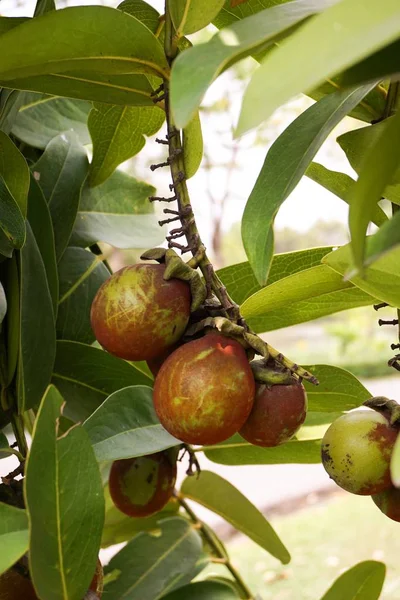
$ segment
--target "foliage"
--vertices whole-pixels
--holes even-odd
[[[127,519],[112,506],[106,481],[110,462],[165,451],[190,453],[189,476],[200,455],[224,465],[320,463],[320,440],[327,426],[342,413],[361,406],[371,395],[352,373],[323,363],[300,368],[301,354],[292,362],[256,335],[358,307],[384,303],[400,311],[400,222],[399,85],[393,77],[400,71],[399,0],[377,4],[372,0],[175,0],[167,0],[164,17],[143,0],[125,0],[118,8],[83,6],[58,10],[51,0],[38,0],[33,18],[0,18],[0,410],[0,427],[14,437],[11,443],[0,430],[0,459],[15,454],[20,465],[0,486],[0,575],[15,565],[29,575],[41,600],[82,600],[92,580],[100,547],[127,541],[105,569],[103,599],[164,600],[256,598],[233,565],[218,535],[199,519],[186,498],[214,511],[285,565],[291,551],[256,507],[227,481],[208,470],[197,479],[188,476],[161,512],[143,519]],[[162,244],[164,232],[158,225],[153,203],[165,193],[117,168],[138,153],[167,120],[168,135],[157,140],[169,157],[150,168],[170,167],[173,182],[168,202],[178,200],[178,212],[168,204],[166,225],[181,220],[182,230],[173,225],[167,239],[169,248],[147,256],[166,263],[165,278],[175,276],[190,284],[194,308],[184,342],[201,330],[204,313],[228,335],[241,337],[251,358],[255,351],[279,369],[273,374],[301,377],[308,395],[308,417],[292,441],[267,449],[248,443],[237,433],[223,442],[189,449],[164,429],[153,407],[153,379],[146,365],[117,358],[98,347],[89,321],[93,298],[111,273],[106,255],[107,247],[140,249]],[[236,136],[257,127],[294,94],[304,93],[316,100],[272,143],[245,207],[241,232],[247,260],[214,272],[198,233],[185,180],[195,176],[204,154],[200,104],[212,81],[249,55],[259,63],[244,94]],[[279,209],[305,174],[349,205],[350,243],[337,248],[327,235],[313,247],[277,253],[274,244],[274,220]],[[322,599],[350,598],[377,599],[382,591],[385,565],[367,559],[339,576]],[[357,180],[312,161],[331,131],[349,114],[368,125],[341,136],[338,141],[358,176]],[[215,561],[227,566],[232,578],[205,578],[203,569]],[[205,29],[211,22],[220,30],[203,44],[184,37]],[[392,462],[392,482],[399,484],[399,447],[397,443]],[[194,254],[185,266],[173,249]],[[204,303],[207,292],[214,294],[212,307]],[[367,348],[370,340],[360,330],[358,337]],[[380,204],[382,198],[392,207],[391,216]],[[188,247],[174,241],[185,233]],[[372,235],[366,235],[370,222],[377,226]],[[32,434],[29,448],[24,430]],[[242,316],[252,331],[243,328]],[[396,356],[389,363],[399,368]]]

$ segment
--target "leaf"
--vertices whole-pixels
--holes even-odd
[[[274,255],[272,261],[268,277],[268,286],[283,278],[312,267],[320,265],[322,257],[332,251],[332,247],[327,247],[313,248]],[[218,270],[218,275],[228,290],[229,294],[237,304],[241,304],[249,297],[262,289],[259,285],[251,268],[248,262],[238,263]]]
[[[375,561],[365,561],[359,563],[350,569],[346,571],[340,576],[326,593],[321,600],[341,600],[345,598],[348,600],[378,600],[382,590],[385,578],[386,568],[383,563]]]
[[[11,257],[13,250],[21,248],[24,244],[26,234],[24,218],[18,205],[6,184],[2,176],[0,176],[0,202],[1,206],[0,219],[0,230],[4,239],[0,243],[0,253],[8,257]]]
[[[170,5],[170,13],[176,32],[175,34],[178,38],[185,34],[192,34],[202,29],[212,22],[223,6],[225,0],[204,0],[200,3],[195,0],[174,0]]]
[[[117,555],[113,557],[106,569],[106,573],[119,572],[119,578],[105,586],[104,599],[117,600],[121,599],[130,600],[155,600],[175,586],[194,566],[201,553],[202,547],[201,538],[189,522],[179,517],[173,517],[159,522],[160,533],[156,536],[146,533],[141,533],[133,538]]]
[[[7,135],[11,132],[13,124],[18,112],[20,105],[22,102],[22,93],[16,90],[12,90],[2,89],[0,92],[0,129]]]
[[[0,325],[2,322],[7,312],[7,301],[3,286],[0,281]]]
[[[344,85],[351,85],[358,84],[358,82],[369,81],[376,78],[384,79],[390,76],[397,76],[400,68],[399,56],[400,46],[400,40],[395,41],[363,60],[343,72],[342,77]]]
[[[2,549],[0,556],[0,575],[6,571],[25,554],[28,549],[29,543],[28,520],[25,510],[20,509],[0,502],[0,546]]]
[[[0,19],[0,35],[1,35],[23,23],[29,20],[27,17],[7,17],[1,16]]]
[[[384,139],[382,136],[386,135],[386,130],[387,126],[394,118],[390,118],[379,123],[366,127],[351,131],[338,137],[337,141],[345,153],[353,169],[360,175],[361,173],[370,148],[374,147],[379,141]],[[393,180],[389,182],[385,187],[382,195],[392,201],[398,204],[400,203],[400,166],[393,175]]]
[[[64,397],[66,404],[63,414],[74,421],[79,421],[88,418],[92,412],[98,408],[110,394],[122,388],[133,385],[152,385],[152,379],[144,374],[136,367],[95,347],[71,341],[57,341],[57,351],[53,375],[53,381]]]
[[[5,133],[0,130],[0,175],[4,180],[10,192],[18,206],[21,212],[23,217],[26,217],[27,211],[27,199],[29,187],[29,170],[25,159],[15,145]]]
[[[7,338],[6,342],[7,352],[7,371],[5,385],[9,386],[13,379],[16,371],[20,347],[20,321],[21,317],[20,302],[20,278],[19,280],[17,253],[14,253],[10,260],[6,261],[5,266],[5,288],[7,292]]]
[[[26,242],[20,253],[19,263],[20,283],[20,316],[18,374],[18,410],[20,414],[38,404],[50,381],[55,355],[55,332],[53,307],[46,276],[46,272],[40,252],[30,226],[28,224]]]
[[[203,139],[199,112],[195,116],[191,121],[183,130],[182,142],[183,150],[183,156],[185,168],[186,179],[189,179],[195,175],[200,166],[203,155]]]
[[[48,145],[44,153],[33,167],[33,173],[43,192],[48,204],[54,229],[56,255],[58,262],[68,244],[76,218],[79,202],[80,189],[87,173],[88,163],[86,152],[74,132],[65,132],[53,139]]]
[[[82,427],[76,426],[57,439],[58,420],[63,399],[54,386],[49,386],[39,408],[34,427],[32,443],[26,466],[25,492],[30,524],[30,573],[39,596],[54,599],[81,598],[89,587],[96,565],[104,517],[104,500],[100,473],[88,437]]]
[[[73,129],[79,139],[80,143],[84,145],[90,143],[90,137],[86,123],[91,106],[88,102],[28,92],[23,94],[22,104],[12,128],[12,132],[17,138],[33,147],[44,149],[51,140],[62,132]]]
[[[90,320],[90,311],[92,302],[99,288],[109,277],[110,273],[101,260],[91,252],[80,248],[68,247],[60,260],[59,267],[60,295],[56,327],[58,339],[65,339],[90,344],[96,340],[92,330]]]
[[[96,186],[104,182],[115,170],[118,165],[140,152],[145,144],[144,135],[151,136],[158,131],[165,119],[165,112],[156,106],[150,107],[111,106],[103,104],[96,104],[90,113],[88,121],[88,125],[93,145],[93,156],[89,172],[89,186]]]
[[[375,0],[366,0],[362,2],[363,18],[360,20],[361,0],[342,0],[317,15],[283,42],[281,46],[267,56],[253,76],[244,96],[242,109],[236,133],[240,135],[258,125],[272,114],[274,110],[298,93],[308,91],[320,84],[326,79],[335,75],[397,39],[398,35],[398,22],[400,15],[400,7],[397,0],[388,0],[383,7],[377,5]],[[272,92],[267,82],[276,81]]]
[[[228,522],[251,539],[284,564],[290,563],[290,554],[269,523],[262,514],[243,494],[227,481],[215,473],[202,470],[199,478],[187,477],[182,484],[180,491],[185,497],[195,501],[224,518]]]
[[[400,211],[397,210],[392,218],[384,223],[374,235],[368,238],[367,255],[363,264],[370,265],[376,260],[390,251],[394,250],[400,243]]]
[[[332,193],[350,205],[353,197],[351,193],[356,182],[349,176],[347,174],[330,170],[318,163],[312,162],[305,173],[310,179],[319,184]],[[379,227],[385,222],[387,221],[387,217],[381,206],[372,207],[372,210],[369,219]]]
[[[305,368],[310,370],[319,381],[319,385],[315,386],[305,381],[302,381],[307,393],[308,403],[308,410],[316,412],[337,412],[348,411],[358,407],[365,401],[373,396],[362,384],[356,377],[349,372],[341,368],[329,365],[308,365]]]
[[[54,234],[49,209],[43,194],[38,184],[31,174],[29,193],[28,212],[28,219],[37,243],[44,265],[48,284],[53,306],[54,314],[57,315],[58,303],[59,287],[57,265],[55,250]]]
[[[183,128],[192,120],[207,90],[213,81],[226,69],[239,60],[262,49],[264,50],[276,40],[277,36],[297,23],[330,5],[335,0],[299,0],[298,2],[284,4],[261,11],[240,21],[236,22],[214,35],[210,41],[204,44],[200,44],[189,49],[178,56],[174,63],[171,75],[171,106],[174,118],[178,127]],[[197,5],[201,11],[203,3]]]
[[[0,81],[3,86],[22,90],[50,94],[72,98],[97,102],[104,102],[106,97],[109,103],[123,105],[154,106],[151,96],[153,89],[147,77],[140,74],[123,74],[103,73],[88,71],[72,71],[67,73],[41,75],[4,81]]]
[[[190,600],[216,600],[236,600],[241,597],[233,590],[231,586],[219,581],[199,581],[175,590],[167,595],[162,597],[162,600],[186,600],[190,597]]]
[[[364,96],[372,87],[366,87],[331,94],[312,106],[295,119],[273,144],[268,152],[262,168],[245,207],[242,223],[242,237],[247,256],[260,285],[264,285],[267,279],[273,252],[273,232],[272,227],[277,211],[297,185],[316,153],[331,131]]]
[[[369,266],[365,267],[362,277],[355,272],[353,267],[352,256],[350,245],[345,245],[324,257],[323,262],[346,278],[362,290],[395,307],[400,306],[400,276],[398,268],[400,257],[400,247],[396,246],[391,251],[384,254],[378,258]],[[369,256],[370,240],[372,238],[367,238],[367,248],[366,255]]]
[[[156,191],[153,187],[132,177],[121,171],[117,171],[103,184],[91,189],[86,182],[82,189],[78,215],[75,223],[71,241],[73,245],[86,247],[99,241],[105,242],[117,248],[146,248],[156,246],[163,241],[164,234],[158,223],[151,204],[147,198]]]
[[[381,199],[387,184],[391,183],[396,172],[400,172],[400,153],[398,143],[400,132],[400,111],[395,116],[385,122],[386,126],[375,144],[369,147],[361,168],[360,176],[351,191],[351,200],[349,214],[349,225],[351,236],[351,247],[356,267],[362,268],[365,251],[366,234],[373,210]]]
[[[84,426],[88,434],[98,461],[109,461],[145,455],[161,451],[180,444],[179,440],[170,435],[159,422],[155,412],[152,400],[152,388],[144,386],[135,385],[118,390],[110,395],[100,407],[85,421]]]
[[[121,11],[103,6],[80,6],[50,12],[42,16],[28,21],[2,35],[0,39],[0,53],[3,57],[0,70],[0,77],[2,81],[47,74],[59,74],[77,70],[92,71],[103,73],[134,73],[147,72],[163,77],[167,70],[167,64],[161,44],[149,30],[139,21]]]
[[[56,6],[55,5],[54,0],[37,0],[35,9],[34,13],[34,17],[37,17],[51,11],[56,10]]]
[[[125,0],[119,4],[117,8],[133,16],[140,21],[145,25],[154,33],[155,33],[159,24],[159,15],[158,11],[143,0]]]
[[[320,440],[316,440],[298,441],[294,440],[280,446],[272,448],[263,448],[251,445],[238,434],[234,436],[222,443],[217,445],[203,447],[202,449],[208,459],[219,464],[232,465],[273,464],[312,464],[320,462]]]

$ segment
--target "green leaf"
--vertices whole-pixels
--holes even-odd
[[[74,421],[82,421],[89,417],[93,411],[99,407],[110,394],[122,388],[133,385],[152,385],[152,379],[133,365],[92,346],[70,341],[57,341],[57,351],[53,375],[53,381],[64,397],[66,404],[63,414]]]
[[[330,413],[348,411],[358,407],[365,401],[373,396],[361,383],[356,377],[346,370],[334,366],[326,365],[308,365],[304,367],[310,370],[319,381],[319,385],[315,386],[305,381],[303,381],[307,394],[309,411]]]
[[[7,310],[7,301],[3,286],[0,281],[0,324],[1,324],[6,314]]]
[[[9,386],[13,379],[16,371],[20,347],[20,321],[21,317],[20,302],[20,278],[19,280],[17,253],[14,253],[10,260],[6,261],[5,268],[5,288],[7,292],[7,340],[6,344],[7,350],[7,372],[5,384]]]
[[[0,77],[2,81],[47,74],[59,74],[77,70],[94,71],[102,73],[133,73],[148,72],[162,77],[167,71],[167,62],[161,45],[155,36],[139,21],[121,11],[103,6],[81,6],[54,11],[26,22],[2,35],[0,39],[0,53],[3,57],[0,70]]]
[[[199,112],[195,116],[191,121],[183,130],[182,142],[183,150],[183,156],[185,167],[186,178],[189,179],[195,175],[200,166],[203,155],[203,139]]]
[[[104,102],[105,97],[109,103],[123,105],[154,106],[151,94],[153,89],[147,77],[140,74],[123,74],[103,73],[87,71],[73,71],[66,73],[41,75],[4,81],[0,80],[0,84],[6,87],[67,97],[97,102]]]
[[[115,170],[118,165],[140,152],[145,144],[145,136],[150,136],[156,133],[164,122],[165,112],[156,106],[148,107],[111,106],[103,104],[96,104],[90,113],[88,121],[88,125],[93,145],[93,156],[89,172],[89,182],[90,186],[96,186],[104,182]]]
[[[65,339],[90,344],[96,340],[92,330],[90,320],[90,311],[92,302],[99,288],[111,274],[100,259],[94,254],[81,248],[68,247],[64,253],[59,263],[60,295],[56,327],[58,339]]]
[[[81,598],[89,587],[96,565],[104,517],[104,499],[100,473],[86,432],[80,426],[76,426],[58,439],[58,420],[63,399],[54,386],[49,386],[40,406],[34,426],[32,443],[26,466],[25,492],[30,524],[30,571],[35,588],[41,597],[65,600],[69,598]]]
[[[120,171],[116,171],[104,184],[91,188],[86,182],[82,189],[78,215],[75,223],[71,241],[73,245],[86,247],[99,241],[105,242],[117,248],[143,248],[154,247],[162,243],[164,236],[163,229],[159,226],[151,204],[147,198],[156,191],[153,187],[132,177]]]
[[[350,205],[353,199],[352,190],[356,182],[349,175],[339,172],[330,170],[318,163],[312,162],[306,172],[306,176],[322,186],[327,190],[335,195]],[[387,221],[387,216],[381,207],[376,205],[371,209],[370,220],[378,226]]]
[[[349,214],[349,225],[351,236],[351,246],[356,267],[362,268],[365,250],[366,236],[367,229],[373,212],[381,198],[387,185],[392,182],[396,172],[400,172],[400,152],[398,142],[400,134],[400,111],[395,116],[386,120],[384,128],[376,143],[368,148],[367,153],[363,161],[359,178],[351,191],[351,200]]]
[[[400,67],[399,55],[400,49],[400,40],[397,40],[359,62],[342,73],[343,85],[353,85],[379,78],[381,80],[393,75],[395,76],[398,74]],[[381,118],[383,110],[381,111],[380,116]]]
[[[275,254],[273,257],[268,277],[268,285],[272,284],[279,280],[309,268],[320,265],[322,257],[332,251],[332,247],[328,246],[297,251],[279,254]],[[218,275],[227,288],[230,295],[236,303],[241,304],[249,297],[262,289],[258,283],[254,274],[248,262],[243,262],[218,270]]]
[[[171,76],[171,107],[177,126],[182,129],[192,120],[209,86],[224,70],[239,60],[262,49],[264,50],[275,41],[278,36],[297,23],[330,5],[333,0],[300,0],[295,3],[284,4],[264,10],[235,23],[219,32],[207,43],[197,45],[178,56],[174,63]],[[198,3],[198,10],[202,9],[203,3]]]
[[[27,199],[29,187],[29,169],[23,156],[15,145],[5,133],[0,130],[0,175],[4,180],[10,192],[18,206],[21,212],[23,217],[26,217],[27,211]]]
[[[268,152],[262,168],[245,207],[242,223],[242,237],[247,256],[260,285],[264,285],[267,279],[273,252],[273,232],[272,227],[277,211],[297,185],[316,153],[331,131],[370,90],[371,86],[331,94],[309,108],[293,121],[274,143]]]
[[[87,173],[88,161],[85,150],[74,132],[65,132],[53,139],[48,145],[44,153],[33,167],[33,173],[41,188],[48,203],[54,229],[56,256],[59,261],[68,244],[77,214],[79,203],[80,190]]]
[[[144,386],[135,385],[118,390],[110,395],[100,407],[85,421],[84,426],[88,434],[98,461],[109,461],[145,455],[161,451],[181,443],[171,435],[161,425],[155,412],[152,400],[152,388]]]
[[[0,556],[0,575],[8,570],[28,549],[29,543],[28,520],[25,510],[20,509],[0,502],[0,546],[2,549]]]
[[[34,13],[34,17],[37,17],[51,11],[56,10],[56,8],[54,0],[37,0],[35,9]]]
[[[113,600],[134,600],[138,599],[155,600],[178,584],[179,580],[192,570],[201,553],[202,547],[201,537],[188,521],[178,517],[174,517],[160,521],[159,526],[160,533],[154,536],[148,533],[141,533],[133,538],[117,555],[113,557],[106,569],[106,574],[117,570],[119,578],[106,585],[103,598]]]
[[[200,3],[195,0],[174,0],[170,5],[170,12],[176,33],[177,37],[181,37],[182,35],[194,33],[204,28],[214,19],[221,9],[225,0],[204,0]]]
[[[43,194],[38,184],[31,174],[28,202],[28,219],[37,243],[45,268],[47,281],[53,305],[54,314],[57,315],[59,289],[57,265],[55,250],[54,233],[49,209]]]
[[[140,21],[145,25],[154,33],[155,33],[159,24],[159,15],[158,11],[143,0],[125,0],[119,4],[117,8],[133,16]]]
[[[299,92],[306,92],[320,84],[326,79],[335,75],[397,39],[399,34],[398,25],[400,14],[400,6],[396,0],[387,0],[384,6],[378,6],[375,0],[356,1],[352,0],[342,0],[316,16],[296,31],[278,48],[267,56],[252,78],[245,94],[237,131],[238,136],[257,126],[266,119],[280,106]],[[272,91],[268,83],[272,81],[276,82]],[[363,17],[359,18],[361,9]]]
[[[390,467],[391,478],[392,482],[395,487],[400,487],[400,439],[399,436],[396,440],[392,453]]]
[[[0,219],[0,229],[3,238],[0,243],[0,253],[8,257],[11,257],[13,250],[21,248],[24,244],[26,235],[25,222],[24,218],[18,205],[6,184],[2,176],[0,176],[0,202],[1,206]]]
[[[190,600],[236,600],[241,597],[233,590],[231,586],[219,581],[199,581],[176,590],[167,595],[162,597],[162,600],[186,600],[190,597]]]
[[[388,125],[393,119],[393,117],[379,123],[366,127],[351,131],[338,137],[337,141],[345,153],[353,169],[360,175],[364,164],[368,155],[369,149],[379,143],[379,140],[383,140]],[[382,195],[395,203],[400,204],[400,166],[393,175],[392,181],[387,182]]]
[[[400,243],[400,211],[397,210],[393,217],[385,222],[374,235],[368,238],[367,255],[363,264],[370,265],[376,260],[388,252],[396,248]]]
[[[19,265],[20,281],[20,316],[18,374],[18,408],[20,414],[37,405],[50,381],[55,355],[55,333],[53,308],[44,266],[40,251],[31,229],[28,224],[26,242],[20,253]]]
[[[365,561],[359,563],[350,569],[346,571],[340,576],[326,593],[321,600],[356,600],[378,600],[382,590],[385,578],[386,568],[383,563],[375,561]]]
[[[390,251],[385,253],[374,261],[370,266],[365,267],[362,276],[358,275],[354,269],[350,245],[345,245],[324,257],[323,262],[346,278],[362,290],[374,296],[380,300],[394,306],[400,306],[400,275],[398,267],[400,256],[400,247],[396,246]],[[373,248],[373,235],[367,239],[366,257],[369,256],[370,248]]]
[[[272,448],[264,448],[255,446],[250,444],[242,438],[238,433],[234,436],[222,443],[216,445],[203,447],[202,449],[208,459],[214,462],[227,465],[266,464],[311,464],[320,462],[320,440],[316,440],[298,441],[294,440],[280,446]]]
[[[4,133],[9,134],[11,131],[21,103],[23,94],[16,90],[12,90],[2,89],[0,92],[0,128]]]
[[[199,478],[188,477],[184,480],[180,491],[186,497],[199,503],[222,517],[232,525],[251,539],[284,564],[290,562],[290,554],[269,523],[256,507],[240,492],[230,483],[215,473],[202,470]]]
[[[1,16],[0,19],[0,35],[1,35],[23,23],[29,20],[27,17],[7,17]]]
[[[86,123],[91,106],[88,102],[33,93],[22,93],[21,106],[12,128],[12,133],[19,139],[29,145],[43,150],[51,140],[62,132],[73,129],[82,145],[90,143],[90,137]]]

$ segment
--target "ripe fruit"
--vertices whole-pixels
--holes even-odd
[[[378,507],[386,516],[395,521],[400,522],[400,489],[394,488],[396,487],[392,487],[378,494],[372,495],[372,499]]]
[[[98,290],[91,307],[91,322],[93,331],[100,344],[111,354],[127,360],[136,361],[152,359],[162,353],[180,339],[189,321],[191,296],[188,284],[177,279],[165,281],[163,277],[165,266],[156,264],[138,264],[121,269],[113,274]]]
[[[163,508],[171,497],[174,489],[177,471],[176,462],[168,451],[164,451],[141,457],[117,460],[112,465],[109,478],[110,495],[116,507],[122,512],[131,517],[145,517],[157,512]]]
[[[212,444],[220,442],[228,438],[239,430],[247,419],[253,404],[255,389],[254,378],[244,350],[238,342],[217,333],[212,333],[180,347],[167,358],[156,377],[153,397],[155,409],[162,425],[174,436],[188,444]]]
[[[322,462],[329,475],[340,487],[354,494],[367,495],[377,494],[391,487],[390,470],[390,458],[398,432],[396,428],[392,427],[383,415],[373,410],[367,409],[354,411],[341,416],[329,427],[322,441]]]
[[[306,418],[307,399],[304,387],[299,382],[288,385],[276,385],[270,386],[257,384],[254,404],[251,412],[240,432],[243,438],[252,444],[265,447],[272,447],[287,442],[298,430]]]
[[[7,571],[0,576],[0,600],[38,600],[38,598],[31,582],[29,578],[25,577],[13,568]]]

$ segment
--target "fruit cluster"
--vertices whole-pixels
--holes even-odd
[[[342,488],[351,493],[361,495],[370,495],[375,503],[383,513],[393,520],[400,522],[400,490],[393,485],[390,470],[390,464],[394,446],[399,432],[399,426],[397,420],[392,418],[392,410],[388,410],[379,403],[375,410],[369,408],[353,411],[343,415],[333,422],[326,432],[322,442],[321,456],[324,467],[331,478]],[[387,403],[393,407],[393,400]],[[375,404],[369,401],[370,406]]]
[[[252,444],[269,447],[286,442],[295,434],[305,419],[307,399],[304,388],[298,380],[290,376],[284,385],[268,385],[257,383],[244,346],[238,340],[226,336],[212,328],[202,330],[198,338],[183,338],[191,316],[191,288],[186,282],[176,278],[165,279],[165,264],[137,264],[120,270],[111,276],[99,290],[92,304],[91,315],[92,327],[98,341],[110,354],[132,361],[146,360],[155,378],[153,398],[155,410],[161,423],[167,431],[183,443],[198,445],[210,445],[222,442],[238,432]],[[123,512],[131,516],[146,516],[160,510],[172,495],[176,476],[176,455],[172,457],[172,450],[147,456],[116,461],[112,466],[109,482],[111,496],[116,506]]]

